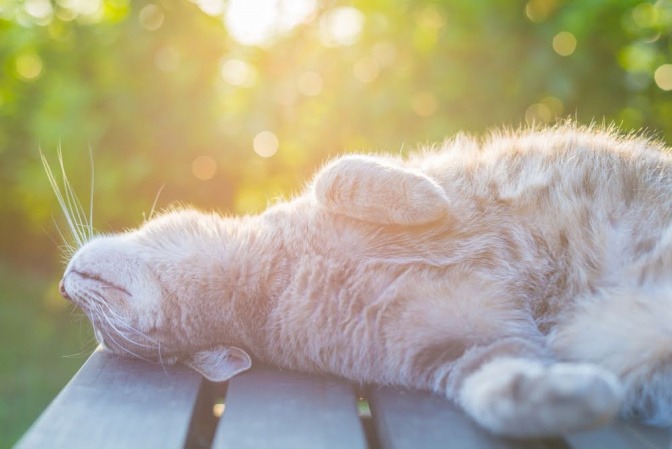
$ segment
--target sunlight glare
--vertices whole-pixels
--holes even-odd
[[[288,31],[300,24],[309,21],[312,17],[316,9],[316,0],[228,0],[226,7],[224,21],[230,35],[241,44],[251,46],[262,46],[268,44],[279,35]]]

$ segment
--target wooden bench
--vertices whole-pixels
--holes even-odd
[[[519,441],[497,438],[480,429],[447,400],[424,393],[385,387],[359,388],[341,380],[258,367],[223,384],[210,383],[186,367],[178,366],[164,368],[140,361],[118,358],[103,351],[96,351],[17,444],[17,448],[115,448],[271,448],[276,449],[325,448],[368,448],[415,449],[429,447],[476,449],[496,448],[555,449],[628,449],[671,448],[672,432],[620,422],[599,430],[569,435],[560,439]]]

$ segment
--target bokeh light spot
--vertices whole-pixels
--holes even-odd
[[[525,113],[525,120],[529,125],[538,124],[545,124],[550,122],[553,118],[553,114],[550,108],[546,105],[542,103],[534,103],[528,107]]]
[[[378,62],[376,59],[369,57],[360,58],[353,66],[353,74],[360,82],[365,83],[369,83],[375,80],[378,76],[380,69]]]
[[[71,21],[75,19],[78,15],[76,11],[63,7],[56,9],[56,13],[55,14],[57,18],[65,22]]]
[[[557,7],[557,0],[530,0],[526,5],[525,9],[525,13],[528,18],[533,22],[538,23],[542,22],[548,18]]]
[[[548,108],[553,117],[561,116],[564,111],[564,105],[562,101],[558,98],[553,96],[548,96],[541,99],[540,103]]]
[[[138,16],[139,21],[142,26],[146,29],[150,31],[154,31],[159,29],[162,25],[165,18],[164,14],[160,7],[154,4],[148,4],[141,9]]]
[[[420,116],[427,117],[431,116],[436,112],[438,108],[438,104],[437,100],[434,95],[430,92],[423,91],[415,94],[412,99],[412,107],[415,113]]]
[[[577,41],[575,37],[571,32],[564,31],[555,35],[553,39],[552,44],[554,51],[558,54],[562,56],[568,56],[574,53],[577,45]]]
[[[49,0],[26,0],[24,4],[24,8],[27,14],[34,18],[37,24],[42,25],[46,25],[50,22],[53,15],[53,9]]]
[[[655,70],[654,75],[654,79],[659,88],[666,91],[672,90],[672,64],[663,64]]]
[[[643,28],[647,28],[655,26],[657,24],[659,16],[658,8],[654,4],[648,3],[641,3],[635,7],[632,11],[632,15],[633,19],[637,26]]]
[[[319,24],[320,40],[323,45],[330,47],[352,45],[358,41],[364,24],[364,16],[359,10],[353,7],[338,7],[327,11],[322,17]]]
[[[372,50],[372,54],[375,59],[379,62],[381,66],[391,65],[395,60],[397,55],[397,51],[396,47],[393,43],[389,42],[378,42],[373,46]]]
[[[323,88],[323,80],[322,76],[318,73],[313,71],[305,71],[300,74],[298,78],[298,88],[300,92],[304,95],[309,96],[315,96],[320,94]]]
[[[243,86],[248,87],[253,85],[256,79],[256,71],[253,66],[244,61],[239,59],[232,58],[224,61],[221,67],[221,75],[224,81],[233,86],[241,87]]]
[[[196,178],[204,181],[209,180],[213,178],[217,170],[217,163],[211,156],[202,155],[194,159],[191,164],[192,172]]]
[[[279,104],[285,107],[292,107],[296,104],[300,92],[292,85],[286,84],[277,86],[275,90],[274,95],[274,100]]]
[[[202,11],[211,16],[219,16],[223,14],[225,10],[225,4],[223,0],[190,0],[199,7]]]
[[[300,24],[311,20],[316,10],[316,0],[229,0],[226,5],[224,21],[228,31],[235,40],[244,45],[253,46],[261,46],[271,43],[277,35],[288,31]]]
[[[633,72],[651,72],[655,68],[658,55],[657,50],[650,45],[641,42],[637,42],[621,49],[618,55],[618,62],[626,71]]]
[[[175,71],[178,67],[180,60],[180,54],[174,48],[169,46],[165,46],[158,51],[155,56],[155,63],[158,68],[162,71],[167,73]]]
[[[96,16],[101,14],[103,10],[102,0],[58,0],[58,4],[64,9],[71,11],[74,16]],[[62,17],[58,14],[60,19]]]
[[[38,78],[42,72],[43,68],[43,63],[39,56],[32,54],[26,54],[19,56],[16,60],[16,71],[21,78],[28,81],[32,81]]]
[[[279,145],[279,141],[276,135],[269,131],[262,131],[255,136],[253,140],[253,148],[255,153],[264,158],[267,158],[271,157],[277,153]]]
[[[427,6],[416,14],[416,21],[419,26],[426,28],[434,29],[438,29],[444,26],[446,22],[444,17],[438,12],[434,6]]]
[[[224,414],[225,408],[225,403],[221,402],[218,402],[213,405],[212,410],[213,416],[220,418]]]

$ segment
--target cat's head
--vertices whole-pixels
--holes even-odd
[[[107,349],[119,355],[170,364],[180,361],[192,367],[211,380],[221,381],[249,368],[251,364],[249,355],[237,347],[215,344],[209,345],[200,338],[199,317],[193,315],[198,310],[203,294],[200,273],[209,257],[208,251],[214,251],[210,236],[219,232],[217,217],[188,210],[182,210],[163,215],[148,222],[136,230],[118,234],[94,237],[82,245],[70,259],[60,284],[61,295],[83,310],[92,323],[97,340]]]

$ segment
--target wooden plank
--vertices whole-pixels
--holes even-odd
[[[666,429],[647,427],[640,424],[621,421],[617,421],[609,425],[592,431],[581,432],[565,436],[572,449],[592,449],[602,447],[613,449],[668,449],[672,447],[672,433],[670,429]]]
[[[456,406],[446,399],[428,393],[388,387],[373,387],[369,393],[369,402],[381,449],[411,449],[435,447],[448,447],[456,449],[512,449],[516,448],[533,449],[551,448],[566,449],[566,445],[562,440],[554,439],[521,441],[496,437],[479,427]]]
[[[347,448],[351,449],[366,448],[366,440],[357,412],[356,396],[353,387],[344,381],[326,377],[313,376],[274,370],[261,366],[233,378],[229,383],[225,400],[225,408],[214,437],[213,448],[261,449],[265,448],[282,449],[310,448],[319,449]]]
[[[140,361],[120,358],[101,350],[97,350],[16,445],[19,449],[40,448],[108,448],[112,449],[145,447],[184,448],[194,406],[202,380],[201,376],[182,366],[163,367]]]

